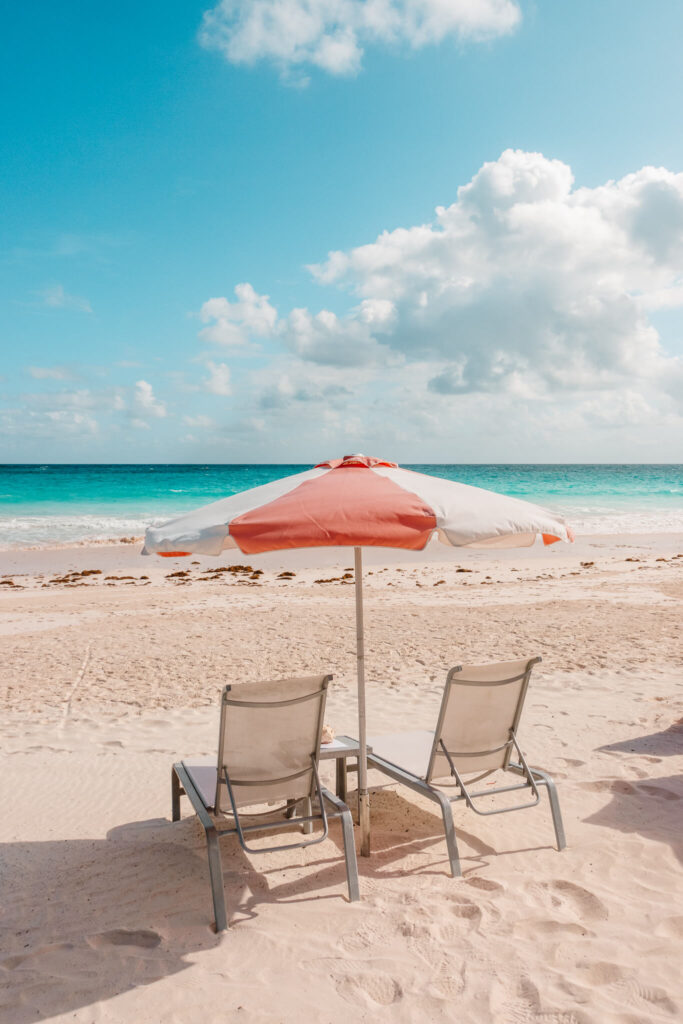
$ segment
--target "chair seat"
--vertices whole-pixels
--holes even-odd
[[[212,810],[214,806],[216,792],[217,770],[215,759],[197,757],[182,761],[183,765],[207,809]]]
[[[434,731],[423,730],[398,733],[369,738],[368,742],[372,747],[372,754],[379,757],[404,770],[422,779],[426,778],[432,746],[434,739]]]

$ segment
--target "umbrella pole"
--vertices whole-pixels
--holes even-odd
[[[359,805],[359,818],[361,838],[361,856],[370,856],[370,819],[369,796],[367,786],[366,723],[364,639],[362,574],[362,547],[354,547],[355,564],[356,626],[357,656],[358,713],[359,721],[358,795]]]

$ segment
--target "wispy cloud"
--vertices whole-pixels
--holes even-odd
[[[43,367],[37,366],[28,366],[27,371],[32,378],[39,380],[71,380],[75,378],[75,374],[66,367],[62,366]]]
[[[92,309],[90,302],[84,297],[68,294],[60,283],[48,287],[39,293],[44,305],[54,308],[70,309],[82,312],[91,313]]]
[[[183,423],[188,426],[195,428],[209,428],[214,426],[214,422],[210,417],[200,414],[194,416],[187,415],[183,416]]]

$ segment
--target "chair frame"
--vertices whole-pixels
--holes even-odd
[[[323,678],[321,691],[282,701],[246,701],[230,698],[231,685],[226,686],[222,692],[219,737],[219,758],[223,751],[227,708],[232,705],[246,707],[284,707],[317,698],[321,701],[316,740],[316,752],[311,754],[312,787],[310,796],[288,801],[282,806],[262,812],[239,812],[233,787],[261,786],[286,782],[301,777],[309,768],[278,778],[255,780],[231,779],[225,765],[218,766],[215,802],[212,808],[206,804],[183,762],[173,764],[171,776],[172,804],[172,822],[181,819],[180,797],[186,794],[205,831],[212,898],[217,932],[228,928],[219,841],[219,837],[228,834],[236,835],[242,848],[250,855],[306,847],[325,841],[329,833],[328,822],[331,817],[341,819],[349,899],[353,903],[360,898],[356,853],[351,812],[344,802],[321,785],[317,766],[327,688],[332,676]],[[253,832],[267,832],[301,826],[304,833],[312,833],[314,821],[322,821],[323,834],[313,839],[258,848],[247,845],[246,835]],[[221,785],[224,781],[228,793],[231,810],[223,811],[220,806]],[[244,825],[242,818],[271,817],[285,813],[283,818]],[[233,818],[234,825],[220,826],[215,819],[225,814]],[[294,816],[296,805],[302,803],[307,813]],[[312,799],[316,795],[318,810],[314,811]]]
[[[452,813],[451,804],[464,800],[470,809],[482,816],[506,813],[537,805],[540,800],[539,787],[545,787],[548,793],[558,851],[567,846],[555,782],[547,772],[529,766],[519,746],[516,735],[533,666],[541,661],[540,656],[529,660],[525,671],[519,675],[491,682],[460,679],[460,685],[481,686],[505,685],[524,678],[508,739],[502,746],[487,751],[465,752],[448,751],[441,736],[445,720],[452,682],[463,666],[456,666],[449,671],[425,776],[420,777],[374,753],[368,753],[368,764],[400,783],[439,804],[441,810],[451,872],[454,878],[462,874]],[[502,768],[488,769],[466,784],[454,763],[453,758],[474,757],[505,750],[504,761]],[[484,811],[475,806],[474,802],[477,798],[518,790],[531,790],[534,799],[525,803]],[[525,782],[481,791],[471,791],[468,787],[499,770],[523,776]],[[444,783],[437,787],[430,782],[436,757],[440,751],[447,759],[457,792],[453,795],[443,792]],[[519,759],[519,763],[509,760],[514,749]]]

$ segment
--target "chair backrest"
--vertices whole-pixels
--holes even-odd
[[[427,773],[427,780],[443,778],[451,774],[450,766],[441,744],[445,746],[459,774],[466,775],[476,772],[487,772],[507,767],[513,748],[510,731],[516,732],[523,706],[532,669],[542,658],[535,657],[530,659],[483,665],[462,665],[452,668],[448,674]]]
[[[320,746],[327,689],[332,675],[282,679],[226,686],[222,694],[218,752],[218,772],[215,811],[230,810],[230,802],[224,780],[224,768],[228,772],[237,807],[310,796],[314,787],[313,757],[317,766]]]

